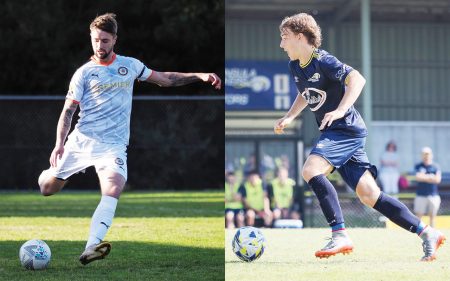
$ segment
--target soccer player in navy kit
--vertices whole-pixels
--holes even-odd
[[[345,254],[353,251],[353,244],[346,231],[343,216],[336,191],[326,176],[336,169],[348,185],[354,189],[362,203],[377,210],[396,224],[409,231],[418,234],[423,241],[424,255],[421,260],[430,261],[436,259],[436,251],[446,239],[442,233],[424,224],[402,203],[395,198],[381,192],[375,181],[377,170],[369,161],[364,149],[367,132],[363,119],[353,105],[360,94],[366,81],[360,73],[320,48],[321,42],[321,30],[312,16],[304,13],[300,13],[284,19],[280,25],[281,39],[280,47],[286,51],[290,59],[289,67],[299,93],[290,109],[283,118],[277,120],[274,126],[275,133],[279,134],[308,105],[315,116],[321,135],[303,166],[302,176],[317,196],[322,210],[332,231],[332,238],[326,246],[315,253],[316,257],[325,258],[341,253]]]

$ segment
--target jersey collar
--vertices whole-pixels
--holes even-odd
[[[102,62],[97,60],[94,55],[92,57],[91,55],[91,60],[95,63],[100,65],[107,66],[111,65],[115,60],[116,59],[116,55],[117,54],[113,53],[111,60],[107,62]]]
[[[299,64],[302,69],[303,68],[307,67],[310,63],[315,55],[316,49],[314,48],[309,59],[305,64],[301,64],[299,60]]]

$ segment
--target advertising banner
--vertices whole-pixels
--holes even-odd
[[[288,65],[288,61],[255,61],[227,60],[225,66],[225,94],[226,110],[288,110],[298,94],[289,71]]]

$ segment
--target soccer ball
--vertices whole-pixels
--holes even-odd
[[[34,239],[35,240],[30,240],[24,243],[21,247],[19,252],[19,256],[22,266],[29,270],[38,270],[47,268],[51,258],[51,253],[50,249],[47,244],[43,241]]]
[[[236,233],[232,242],[232,248],[234,253],[243,261],[247,262],[251,262],[257,259],[264,253],[265,245],[265,238],[261,231],[255,227],[251,227],[247,226],[238,229]]]

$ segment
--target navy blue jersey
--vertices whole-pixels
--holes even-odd
[[[309,61],[306,65],[300,65],[299,60],[289,61],[289,67],[292,75],[293,75],[296,86],[299,92],[307,102],[316,119],[317,124],[320,126],[325,114],[336,109],[340,103],[345,93],[345,80],[347,76],[353,69],[353,68],[341,62],[336,58],[323,50],[315,49]],[[364,122],[358,111],[352,105],[345,114],[343,118],[335,120],[331,125],[322,131],[334,130],[347,135],[357,137],[363,137],[367,136],[367,130]]]
[[[424,182],[418,182],[418,187],[416,193],[417,195],[422,196],[437,195],[438,193],[438,188],[437,184],[428,183]],[[440,169],[439,165],[434,163],[431,164],[426,166],[423,162],[416,165],[415,168],[416,173],[421,172],[427,174],[433,174],[435,175]]]

